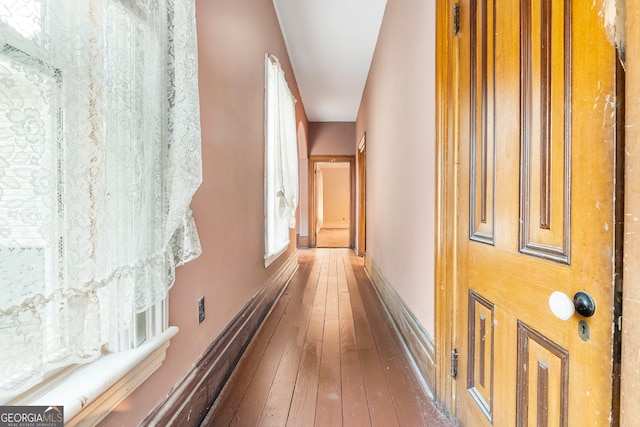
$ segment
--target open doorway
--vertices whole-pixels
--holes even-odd
[[[354,195],[353,187],[354,161],[352,157],[331,157],[327,158],[312,158],[310,162],[310,227],[312,246],[319,247],[353,247],[353,229],[354,219],[353,215]]]

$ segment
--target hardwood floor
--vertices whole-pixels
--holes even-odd
[[[238,366],[202,424],[206,426],[382,426],[453,426],[433,406],[402,347],[364,271],[361,259],[348,249],[299,250],[300,266],[287,288],[248,347]]]
[[[321,248],[349,248],[350,228],[321,228],[318,232],[316,238],[316,247]]]

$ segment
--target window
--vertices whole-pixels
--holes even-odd
[[[277,58],[267,55],[266,59],[265,96],[265,263],[266,267],[281,254],[287,247],[290,241],[289,229],[295,227],[295,213],[298,201],[298,163],[295,110],[295,101],[284,77],[284,73]]]
[[[0,3],[0,339],[5,350],[0,353],[0,402],[7,402],[61,369],[94,361],[104,355],[137,347],[167,329],[167,293],[174,281],[174,268],[200,255],[199,239],[188,205],[201,180],[200,132],[194,4],[186,0],[175,6],[171,0],[11,0]]]

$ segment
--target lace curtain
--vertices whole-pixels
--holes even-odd
[[[3,0],[0,4],[0,341],[4,347],[0,355],[0,398],[32,387],[54,369],[95,359],[106,351],[125,350],[134,344],[112,338],[129,334],[134,316],[165,298],[174,281],[174,268],[198,256],[201,250],[189,203],[201,180],[200,125],[197,79],[197,51],[194,0]]]
[[[284,248],[289,242],[289,229],[295,227],[295,214],[298,202],[298,159],[295,108],[295,100],[287,84],[284,73],[277,58],[272,55],[267,55],[265,60],[266,74],[266,137],[265,141],[266,163],[266,237],[266,257],[271,256]]]

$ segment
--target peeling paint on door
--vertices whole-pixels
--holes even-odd
[[[626,32],[626,0],[603,0],[600,9],[600,14],[603,18],[605,31],[610,42],[616,46],[619,59],[623,67],[625,67]]]

